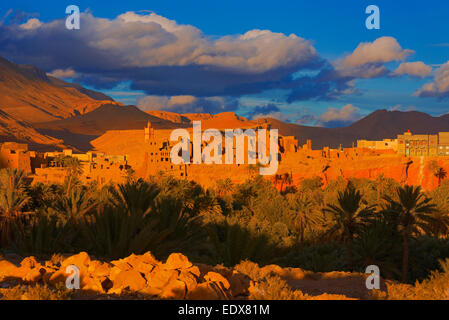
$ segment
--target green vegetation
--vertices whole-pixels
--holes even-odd
[[[358,179],[345,180],[341,178],[329,182],[325,188],[320,178],[304,179],[295,187],[283,188],[290,184],[288,176],[278,178],[278,189],[269,181],[257,175],[238,185],[229,180],[217,180],[216,188],[204,189],[196,183],[159,174],[144,180],[130,177],[125,184],[100,186],[95,184],[83,185],[78,181],[77,163],[64,163],[73,169],[63,185],[30,185],[23,172],[7,169],[0,170],[0,253],[13,253],[49,258],[54,255],[85,251],[99,258],[114,259],[150,251],[159,259],[163,259],[173,252],[185,253],[192,261],[233,266],[247,260],[263,265],[275,263],[281,266],[297,267],[316,272],[339,271],[364,271],[367,265],[379,265],[383,277],[410,282],[421,281],[431,275],[431,271],[439,268],[439,260],[449,259],[449,184],[443,180],[438,188],[430,192],[424,192],[419,187],[401,186],[393,180],[380,176],[376,180]],[[278,283],[275,279],[265,285],[269,287]]]

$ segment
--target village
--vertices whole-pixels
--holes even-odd
[[[195,164],[195,161],[173,164],[169,153],[178,142],[170,139],[171,130],[154,129],[149,121],[143,130],[118,130],[105,133],[125,137],[131,135],[140,142],[137,149],[131,147],[124,141],[120,148],[124,154],[113,154],[99,150],[77,153],[71,149],[48,152],[38,152],[29,149],[27,144],[11,142],[3,142],[0,147],[0,167],[5,168],[15,168],[25,171],[33,183],[56,184],[63,183],[69,171],[62,158],[72,158],[79,163],[82,183],[97,182],[100,186],[109,183],[124,183],[132,174],[139,178],[143,178],[160,173],[168,174],[177,178],[194,180],[206,186],[214,181],[209,177],[224,178],[228,177],[237,183],[256,174],[260,166],[250,161],[252,147],[248,149],[248,140],[245,144],[244,161],[236,159],[238,153],[237,144],[233,144],[232,161],[224,159],[223,164]],[[296,137],[278,135],[278,150],[279,170],[270,178],[277,180],[287,175],[292,181],[313,176],[320,176],[325,182],[339,176],[356,176],[374,178],[382,173],[402,181],[413,176],[413,162],[422,175],[423,157],[436,159],[449,156],[449,132],[442,132],[432,135],[415,135],[409,131],[392,139],[385,139],[377,141],[359,140],[349,148],[340,147],[335,149],[327,147],[317,150],[313,149],[311,140],[300,146]],[[258,123],[249,130],[271,129],[266,123]],[[389,175],[387,167],[381,165],[383,159],[388,159],[388,167],[397,166]],[[230,157],[223,146],[221,157]],[[190,159],[194,159],[194,148],[190,148]],[[414,157],[421,157],[417,162],[410,161]],[[207,145],[203,140],[201,146],[202,151]],[[417,183],[424,177],[418,178]]]

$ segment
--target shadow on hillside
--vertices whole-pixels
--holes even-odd
[[[66,130],[59,130],[43,129],[35,128],[39,133],[43,134],[59,139],[63,140],[65,145],[73,147],[80,151],[85,152],[89,151],[93,149],[93,147],[90,142],[94,140],[100,136],[98,135],[77,134]]]

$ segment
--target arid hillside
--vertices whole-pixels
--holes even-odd
[[[142,129],[146,126],[148,121],[151,121],[153,127],[159,129],[167,129],[180,127],[172,122],[146,113],[134,106],[123,106],[112,104],[105,104],[88,113],[71,117],[66,119],[35,124],[38,129],[45,130],[68,131],[75,134],[94,135],[98,136],[103,134],[109,130],[133,130]]]
[[[0,111],[0,142],[7,142],[12,141],[17,142],[24,143],[28,144],[31,149],[35,150],[39,150],[49,148],[59,148],[63,147],[63,140],[54,138],[54,137],[37,132],[33,126],[23,121],[18,120],[12,116],[1,110]]]
[[[111,103],[116,103],[109,97],[100,93],[85,89],[75,84],[71,84],[49,76],[43,71],[33,66],[18,65],[0,57],[0,92],[1,100],[0,109],[6,112],[17,119],[31,123],[41,122],[67,118],[78,114],[82,114],[94,110],[106,102]]]

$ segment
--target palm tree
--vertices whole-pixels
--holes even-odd
[[[397,217],[399,231],[401,232],[403,239],[402,275],[402,281],[407,282],[409,251],[409,241],[411,236],[431,232],[432,227],[435,223],[435,219],[431,216],[435,211],[435,205],[430,203],[431,199],[427,198],[421,191],[421,187],[405,185],[404,187],[398,187],[396,190],[398,200],[397,201],[388,196],[385,197],[388,203],[385,211]]]
[[[154,200],[159,193],[160,192],[159,187],[155,184],[147,182],[141,179],[135,181],[131,181],[124,184],[119,184],[117,189],[112,189],[112,201],[116,206],[121,207],[126,210],[132,212],[140,211],[141,212],[147,212],[154,204]]]
[[[25,180],[26,176],[25,172],[17,169],[8,168],[0,170],[0,229],[1,233],[0,244],[6,244],[11,236],[13,225],[20,222],[23,217],[22,210],[26,206],[30,199],[25,190],[26,185]],[[18,226],[23,230],[22,225]]]
[[[225,180],[221,179],[217,180],[216,185],[216,189],[218,193],[219,196],[222,196],[230,194],[234,191],[234,185],[231,179],[230,178],[226,178]]]
[[[320,211],[316,210],[315,204],[310,200],[308,195],[303,193],[301,194],[287,194],[287,200],[289,203],[291,208],[295,213],[294,225],[299,233],[301,243],[303,243],[305,238],[305,231],[308,229],[312,229],[315,227],[323,224],[324,220],[322,216],[319,215]]]
[[[441,181],[447,177],[447,173],[444,168],[440,167],[435,173],[434,171],[434,175],[438,178],[438,186],[442,185],[441,184]]]
[[[25,180],[26,176],[25,172],[20,170],[8,168],[9,169],[2,169],[0,172],[0,209],[1,213],[5,216],[10,216],[19,213],[22,209],[28,202],[30,200],[29,196],[25,193]]]
[[[443,180],[447,177],[447,173],[445,169],[443,167],[439,166],[437,162],[436,161],[432,161],[428,166],[429,168],[437,179],[438,179],[438,186],[440,186],[442,181]]]
[[[328,204],[327,208],[323,208],[324,212],[330,213],[335,219],[335,225],[327,232],[332,233],[339,233],[342,239],[347,245],[348,265],[350,270],[352,270],[353,243],[355,235],[360,229],[363,226],[369,221],[373,213],[373,206],[363,206],[361,191],[356,190],[352,184],[353,183],[348,183],[344,192],[338,192],[337,205]]]
[[[55,207],[59,213],[65,214],[68,218],[76,220],[82,218],[86,214],[92,211],[97,205],[97,201],[93,199],[89,191],[82,187],[77,187],[70,190],[68,195],[62,195],[57,199]]]
[[[82,183],[81,184],[80,178],[83,172],[83,167],[79,159],[73,157],[60,155],[54,159],[58,167],[63,167],[67,172],[64,182],[63,187],[66,196],[70,196],[73,188],[81,187]]]

